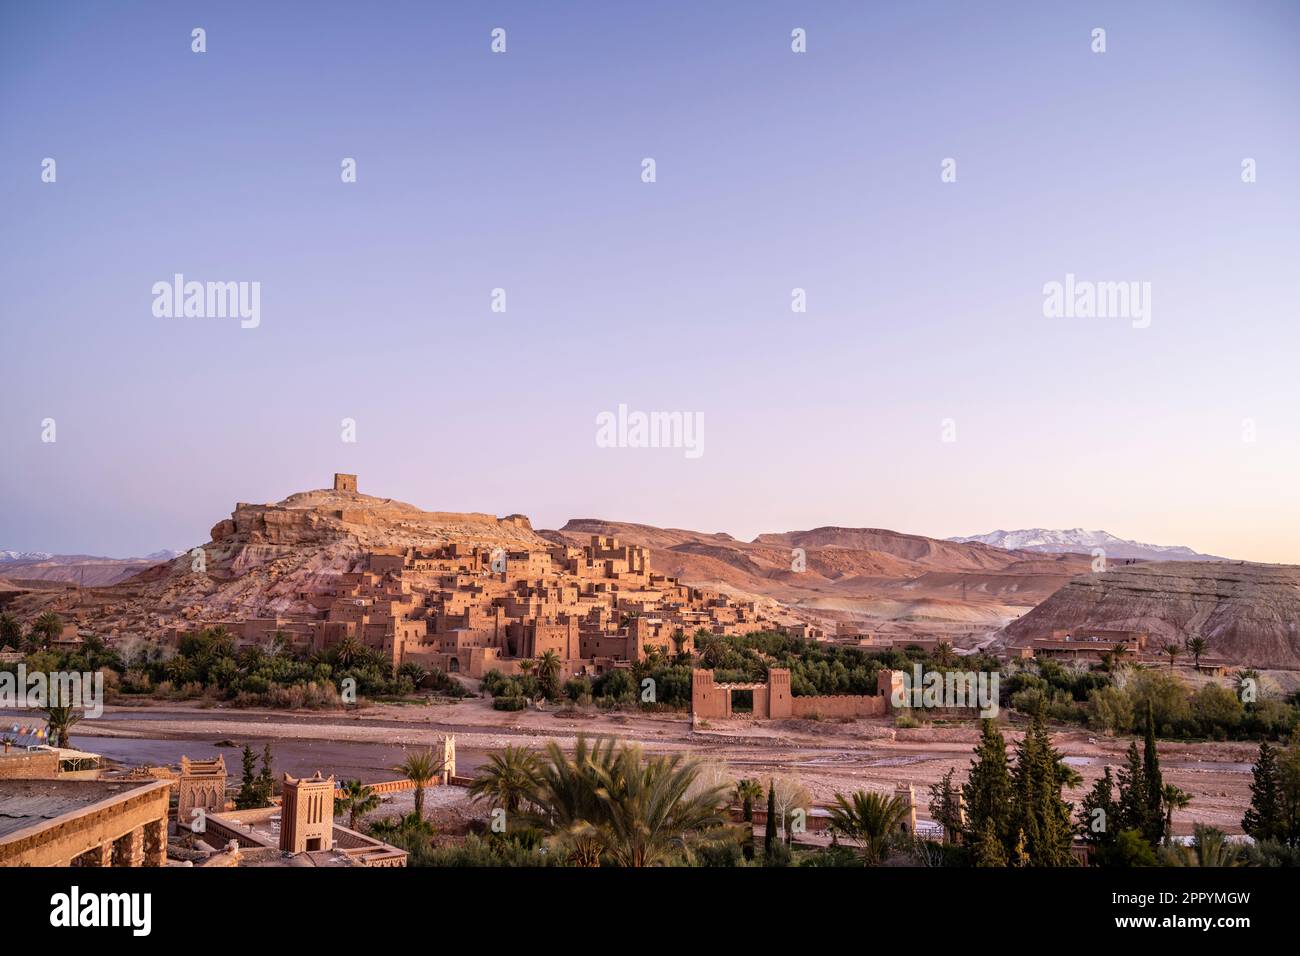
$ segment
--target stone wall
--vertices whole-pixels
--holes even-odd
[[[53,779],[58,776],[59,756],[55,751],[22,751],[14,750],[0,755],[0,779]]]
[[[889,711],[889,700],[883,696],[847,695],[824,695],[826,696],[796,697],[792,699],[792,712],[795,717],[849,718],[860,717],[885,716]]]

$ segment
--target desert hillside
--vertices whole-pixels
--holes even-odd
[[[73,584],[85,587],[100,587],[118,583],[152,566],[159,561],[146,558],[129,558],[121,559],[80,555],[51,555],[47,557],[10,560],[0,563],[0,569],[6,580],[39,586],[43,584]]]
[[[1156,647],[1198,636],[1207,640],[1210,652],[1233,663],[1263,668],[1300,669],[1300,567],[1229,562],[1161,562],[1119,567],[1100,574],[1085,574],[1074,579],[1026,615],[1007,626],[998,641],[1012,647],[1030,644],[1035,638],[1050,636],[1053,629],[1086,626],[1147,631]]]
[[[650,548],[654,567],[695,585],[719,587],[737,593],[766,596],[823,621],[857,620],[874,629],[976,633],[994,630],[1042,600],[1088,566],[1088,559],[1079,555],[1050,555],[1002,550],[981,544],[962,544],[880,529],[826,528],[761,535],[749,543],[724,535],[596,519],[573,519],[557,531],[539,532],[553,540],[577,545],[592,534],[612,535]],[[803,571],[792,570],[792,551],[801,547],[807,563]]]

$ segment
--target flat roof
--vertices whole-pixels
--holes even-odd
[[[163,781],[130,782],[26,779],[14,780],[0,780],[0,840],[18,831],[45,823],[103,802],[111,801],[143,789],[170,785]]]

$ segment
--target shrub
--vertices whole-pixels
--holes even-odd
[[[592,682],[586,676],[578,676],[570,679],[565,683],[563,690],[565,697],[572,701],[579,703],[585,698],[590,699],[592,692]]]

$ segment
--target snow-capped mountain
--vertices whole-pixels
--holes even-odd
[[[1169,546],[1149,544],[1121,538],[1104,531],[1091,531],[1080,528],[1061,530],[1035,528],[1011,531],[999,530],[982,535],[948,538],[952,542],[968,543],[975,542],[1009,550],[1023,550],[1047,553],[1077,553],[1090,554],[1097,548],[1102,549],[1107,557],[1112,559],[1208,561],[1227,560],[1221,557],[1199,553],[1184,546]]]
[[[54,555],[44,552],[23,552],[8,550],[0,550],[0,563],[23,561],[41,561],[50,559]]]

